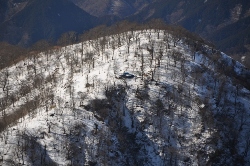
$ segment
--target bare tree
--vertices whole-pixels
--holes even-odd
[[[94,53],[90,52],[87,52],[85,58],[85,62],[86,62],[88,66],[88,70],[90,74],[91,63],[93,68],[94,66]]]
[[[129,33],[131,32],[127,32],[126,34],[126,38],[127,50],[128,55],[130,51],[130,47],[132,36],[133,35]]]
[[[5,91],[8,84],[8,81],[10,74],[8,70],[9,69],[4,69],[0,74],[0,84],[3,91]]]
[[[164,31],[164,36],[163,40],[166,44],[166,50],[167,52],[169,48],[170,50],[170,34],[166,31]]]
[[[181,55],[183,54],[175,50],[173,50],[171,56],[172,54],[172,57],[174,61],[174,65],[176,68],[177,61],[180,61],[181,60],[183,55]]]
[[[150,68],[152,65],[152,64],[154,57],[154,47],[152,43],[151,47],[148,47],[147,45],[147,50],[149,53],[151,57],[150,64]]]

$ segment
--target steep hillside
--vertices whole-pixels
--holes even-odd
[[[78,6],[92,15],[99,17],[105,16],[108,15],[113,15],[123,18],[127,16],[131,15],[143,8],[145,6],[149,4],[153,0],[97,0],[94,2],[90,0],[70,0],[73,2]]]
[[[0,5],[0,24],[2,24],[4,22],[9,20],[15,15],[25,8],[29,0],[1,0]]]
[[[8,68],[1,70],[0,77],[0,102],[1,106],[0,123],[0,164],[6,165],[129,165],[248,165],[250,161],[249,151],[250,97],[249,85],[250,71],[238,62],[233,60],[223,53],[201,42],[168,30],[148,29],[121,33],[46,51],[39,54],[34,54],[28,58]]]
[[[4,1],[0,1],[0,23],[2,23],[5,19],[5,14],[7,6],[7,3]]]
[[[88,14],[68,0],[46,0],[42,1],[36,0],[29,0],[26,5],[24,9],[19,12],[11,17],[0,25],[0,40],[8,42],[12,44],[17,44],[23,46],[29,46],[39,40],[43,39],[50,40],[54,41],[58,39],[62,33],[70,31],[74,31],[82,33],[83,31],[91,28],[96,25],[96,18]]]

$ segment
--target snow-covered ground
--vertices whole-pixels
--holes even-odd
[[[232,76],[222,73],[217,62],[223,60],[234,69],[235,73],[241,74],[244,67],[239,62],[233,63],[232,59],[222,53],[214,52],[213,48],[203,45],[204,50],[194,51],[185,41],[184,37],[177,39],[167,31],[159,30],[143,30],[119,34],[51,50],[32,56],[12,66],[1,71],[0,100],[1,107],[0,120],[1,129],[0,138],[0,165],[95,165],[205,165],[211,163],[221,163],[226,164],[238,159],[249,163],[249,143],[250,139],[249,130],[250,92]],[[136,76],[133,78],[118,78],[125,71]]]

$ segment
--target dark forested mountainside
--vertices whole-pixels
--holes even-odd
[[[29,0],[24,9],[14,15],[8,20],[4,21],[0,26],[0,39],[4,41],[8,41],[9,43],[16,44],[23,46],[28,46],[39,40],[44,39],[55,41],[62,33],[70,31],[82,32],[95,26],[96,22],[96,18],[88,14],[68,0],[46,0],[42,1],[36,0]]]
[[[11,19],[11,18],[23,9],[25,8],[29,0],[1,0],[0,5],[0,24]]]
[[[92,15],[99,17],[101,17],[107,15],[113,15],[123,18],[127,16],[131,15],[137,12],[147,5],[148,5],[154,0],[95,0],[94,2],[90,0],[70,0],[73,2],[78,6]]]
[[[4,21],[5,17],[5,13],[7,8],[7,4],[6,1],[0,1],[0,23],[2,23]]]

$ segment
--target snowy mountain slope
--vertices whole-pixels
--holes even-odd
[[[29,58],[1,71],[0,82],[1,91],[0,102],[1,106],[0,125],[0,161],[2,165],[149,165],[212,165],[221,164],[226,165],[245,164],[249,163],[249,138],[250,93],[246,86],[239,80],[250,72],[239,63],[234,61],[224,54],[206,45],[202,45],[183,36],[175,36],[170,31],[160,30],[143,30],[139,31],[132,31],[100,38],[65,47],[52,49]],[[128,72],[136,76],[133,78],[118,79],[123,72]]]

